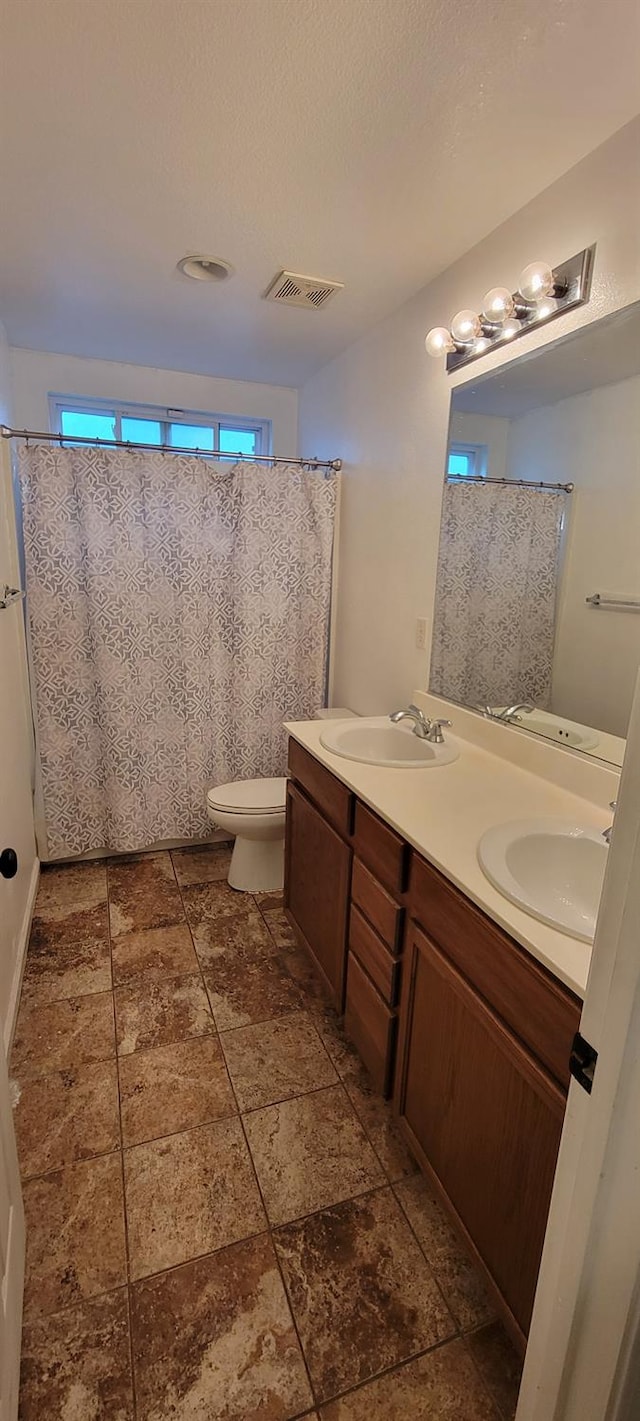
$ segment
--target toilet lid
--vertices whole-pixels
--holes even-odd
[[[276,777],[273,778],[250,779],[212,787],[207,794],[208,804],[212,807],[239,813],[283,813],[286,803],[286,777]]]

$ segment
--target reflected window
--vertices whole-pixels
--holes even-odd
[[[453,444],[449,446],[447,468],[447,478],[477,478],[486,476],[487,462],[487,453],[486,446]]]

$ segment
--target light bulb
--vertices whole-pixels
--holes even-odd
[[[552,298],[547,298],[538,304],[536,314],[537,319],[546,319],[555,313],[557,309],[557,302]]]
[[[555,284],[553,269],[545,262],[533,262],[523,269],[520,275],[519,284],[519,291],[525,301],[535,303],[542,300],[553,293]]]
[[[425,340],[425,347],[428,354],[433,357],[440,357],[453,351],[455,347],[450,331],[446,328],[442,327],[436,327],[429,331]]]
[[[471,344],[481,332],[481,324],[479,316],[473,311],[469,309],[461,309],[454,317],[451,323],[451,334],[455,342],[462,345]]]
[[[484,353],[489,347],[490,343],[488,339],[483,336],[474,341],[473,346],[473,354],[478,355]]]
[[[500,335],[502,339],[510,339],[518,335],[522,328],[520,322],[514,318],[510,318],[503,325]]]
[[[514,303],[512,295],[506,287],[496,287],[488,291],[483,300],[482,313],[488,323],[502,325],[514,312]]]

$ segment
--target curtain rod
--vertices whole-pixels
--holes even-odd
[[[494,478],[481,475],[452,475],[447,476],[445,482],[450,483],[454,482],[467,483],[477,482],[483,484],[498,484],[506,486],[516,486],[572,493],[574,489],[574,483],[556,483],[518,479]]]
[[[58,443],[60,447],[70,444],[80,444],[86,446],[112,448],[124,448],[132,450],[152,450],[163,453],[185,454],[202,457],[244,460],[254,463],[259,462],[304,466],[314,470],[322,468],[338,473],[342,467],[342,459],[322,460],[315,458],[287,458],[280,456],[254,455],[231,451],[214,451],[163,444],[151,444],[120,440],[88,439],[82,436],[72,436],[39,431],[13,429],[5,425],[0,425],[0,436],[4,439],[23,439]]]

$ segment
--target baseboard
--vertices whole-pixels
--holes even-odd
[[[34,862],[23,920],[18,941],[18,948],[4,1031],[4,1046],[6,1059],[9,1059],[17,1019],[24,969],[40,875],[40,862],[37,857]]]

